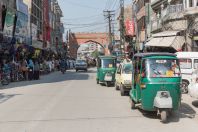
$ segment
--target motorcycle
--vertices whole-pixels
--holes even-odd
[[[1,84],[3,85],[7,85],[11,82],[11,78],[9,73],[3,73],[1,79]]]
[[[24,81],[25,79],[22,72],[18,72],[17,77],[17,81]]]
[[[60,68],[62,69],[60,69],[63,74],[66,72],[66,68],[62,67]]]

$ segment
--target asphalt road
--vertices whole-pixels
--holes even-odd
[[[192,99],[187,95],[183,95],[182,105],[179,111],[174,113],[167,124],[161,123],[154,113],[146,113],[140,110],[130,110],[129,96],[121,97],[119,92],[113,87],[107,87],[96,84],[95,77],[96,76],[95,69],[91,69],[87,72],[79,72],[69,71],[64,75],[58,72],[52,73],[50,75],[42,76],[41,80],[37,81],[32,81],[13,83],[0,89],[0,132],[134,132],[158,132],[156,131],[165,132],[198,132],[198,120],[197,116],[198,108],[198,101]]]

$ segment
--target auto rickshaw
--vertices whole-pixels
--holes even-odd
[[[173,54],[169,53],[138,53],[134,55],[133,60],[133,68],[134,66],[133,75],[133,80],[132,87],[130,91],[131,108],[134,109],[139,105],[139,107],[145,111],[156,111],[158,116],[161,116],[161,121],[163,122],[167,122],[167,118],[169,114],[173,111],[177,110],[179,108],[181,100],[181,92],[180,88],[181,80],[181,76],[180,69],[177,57]]]
[[[96,77],[97,84],[101,83],[105,83],[108,88],[112,83],[114,86],[115,80],[116,64],[116,57],[114,56],[99,56],[97,60],[97,79]]]

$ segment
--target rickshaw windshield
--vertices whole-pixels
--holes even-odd
[[[123,69],[123,73],[126,74],[132,74],[132,64],[127,64],[125,65],[124,65]]]
[[[147,59],[143,65],[144,69],[143,67],[143,73],[144,71],[146,75],[148,77],[154,78],[165,77],[169,78],[167,77],[180,77],[181,74],[180,73],[179,63],[178,60],[174,59]],[[145,63],[145,66],[144,65]]]
[[[116,60],[114,59],[103,59],[101,65],[102,68],[111,68],[116,67]]]

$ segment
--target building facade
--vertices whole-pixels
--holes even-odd
[[[143,49],[144,42],[146,41],[147,37],[146,29],[147,29],[146,17],[147,9],[146,11],[147,7],[147,6],[149,2],[149,0],[135,0],[133,4],[133,10],[135,14],[136,15],[134,15],[136,19],[135,18],[136,22],[136,50],[138,50],[139,51]]]
[[[133,16],[135,20],[136,38],[136,50],[141,52],[141,49],[146,49],[149,51],[164,51],[168,52],[187,51],[198,51],[198,0],[134,0],[132,7],[134,12],[132,16]]]
[[[5,51],[6,56],[20,56],[20,54],[16,55],[19,47],[21,49],[25,49],[19,51],[27,51],[28,57],[30,54],[33,56],[34,48],[39,54],[41,50],[51,51],[50,49],[57,53],[62,48],[61,52],[65,52],[64,48],[63,39],[64,27],[61,21],[61,18],[63,15],[57,0],[1,0],[0,3],[0,54],[4,54]]]

